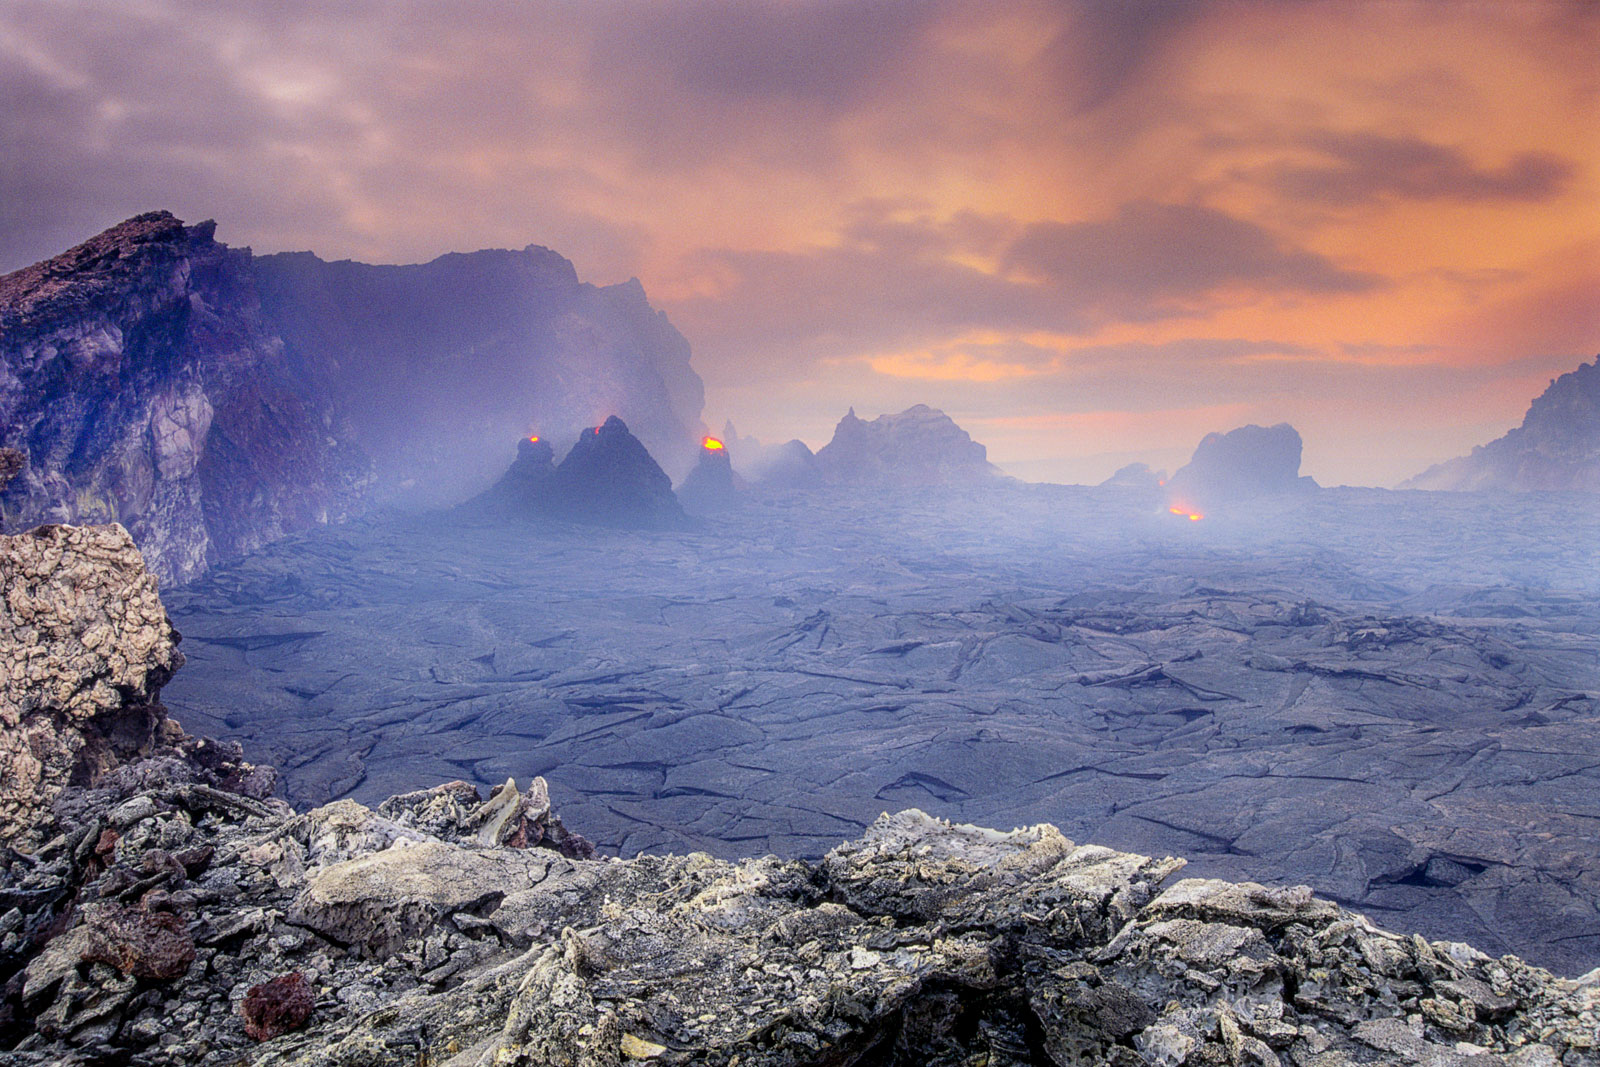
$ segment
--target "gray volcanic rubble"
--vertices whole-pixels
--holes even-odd
[[[1551,381],[1545,392],[1533,400],[1521,425],[1491,443],[1474,448],[1472,453],[1434,466],[1401,485],[1405,489],[1465,491],[1491,489],[1518,491],[1549,490],[1576,490],[1600,493],[1600,358]]]
[[[1001,477],[999,470],[987,461],[986,449],[944,413],[920,403],[897,414],[885,414],[869,422],[859,419],[852,408],[839,423],[830,442],[815,454],[816,467],[824,479],[836,483],[878,485],[925,485],[981,483]]]
[[[1150,854],[1182,854],[1205,877],[1302,883],[1385,922],[1578,974],[1600,964],[1600,606],[1600,508],[1588,494],[1466,495],[1334,490],[1286,494],[1195,523],[1169,515],[1147,491],[999,485],[988,491],[761,492],[699,532],[613,532],[459,517],[365,522],[279,545],[168,597],[191,659],[166,696],[189,728],[242,741],[254,758],[277,765],[297,807],[350,797],[366,803],[456,777],[483,787],[542,774],[563,798],[562,811],[604,850],[820,856],[886,811],[912,806],[967,823],[1053,822],[1071,837]]]
[[[912,809],[880,820],[818,861],[677,856],[600,860],[555,817],[542,779],[522,793],[509,781],[485,799],[466,782],[450,782],[390,798],[373,810],[348,799],[298,814],[263,789],[271,784],[230,746],[194,739],[164,719],[143,751],[61,791],[37,821],[0,851],[0,1061],[20,1065],[254,1064],[263,1067],[562,1067],[620,1067],[624,1062],[759,1067],[1258,1064],[1333,1067],[1378,1063],[1462,1067],[1578,1067],[1596,1062],[1600,1031],[1600,971],[1575,981],[1458,943],[1392,934],[1304,889],[1175,877],[1184,863],[1073,843],[1047,824],[1006,832],[949,824]],[[79,530],[60,536],[67,564],[143,573],[132,548],[84,561],[75,552],[121,534]],[[59,634],[41,653],[59,663],[79,662],[93,629]],[[43,599],[104,612],[102,586],[80,597],[54,586]],[[0,538],[0,560],[27,548]]]
[[[616,412],[630,420],[659,455],[689,465],[703,394],[684,340],[649,302],[636,281],[603,289],[580,283],[570,262],[542,247],[445,256],[425,265],[398,267],[323,262],[309,253],[258,257],[214,240],[215,223],[187,226],[165,211],[135,217],[46,262],[0,277],[0,530],[14,533],[44,522],[122,522],[164,581],[185,581],[285,534],[397,499],[454,504],[490,483],[497,472],[495,445],[539,428],[571,434]]]

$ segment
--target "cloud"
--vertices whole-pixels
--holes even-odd
[[[1009,250],[1005,262],[1008,269],[1033,275],[1067,293],[1085,309],[1095,309],[1107,317],[1142,320],[1194,313],[1220,291],[1244,287],[1256,293],[1352,293],[1372,290],[1384,284],[1375,274],[1342,269],[1323,256],[1293,247],[1258,225],[1203,206],[1139,201],[1122,205],[1111,219],[1068,223],[1045,222],[1032,225]]]
[[[965,215],[945,222],[906,213],[904,204],[857,203],[840,245],[799,251],[710,250],[696,254],[691,270],[720,280],[709,291],[673,302],[673,310],[714,369],[722,359],[762,362],[777,373],[804,375],[813,361],[863,355],[906,377],[920,370],[948,377],[963,365],[984,376],[1015,376],[1027,362],[966,349],[932,357],[907,350],[930,345],[949,346],[953,338],[976,331],[1086,335],[1112,323],[1193,317],[1231,300],[1267,301],[1293,295],[1366,292],[1385,283],[1373,274],[1342,269],[1322,256],[1293,247],[1254,224],[1209,208],[1143,202],[1127,205],[1105,220],[1024,224],[1011,218]],[[997,252],[999,267],[987,271],[971,261]]]
[[[1545,201],[1562,194],[1578,171],[1573,161],[1548,151],[1519,152],[1499,168],[1477,167],[1463,151],[1414,137],[1391,137],[1368,132],[1350,133],[1327,132],[1308,139],[1305,143],[1328,161],[1323,163],[1279,167],[1269,180],[1279,193],[1292,200],[1315,202],[1339,208],[1387,199],[1477,201]]]

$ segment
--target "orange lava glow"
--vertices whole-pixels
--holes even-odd
[[[1193,522],[1197,522],[1202,520],[1204,516],[1200,513],[1191,510],[1187,507],[1182,505],[1174,505],[1169,508],[1169,513],[1184,517]]]
[[[542,439],[537,435],[530,435],[528,439],[531,443],[537,443]]]
[[[726,447],[723,442],[715,438],[708,436],[702,439],[702,447],[709,451],[718,451],[722,450]]]

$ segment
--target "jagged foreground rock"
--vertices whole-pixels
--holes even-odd
[[[1575,1065],[1596,1062],[1600,971],[1576,982],[1463,946],[1389,934],[1307,891],[1194,879],[1167,884],[1184,863],[1072,843],[1048,825],[1001,833],[902,811],[814,863],[768,857],[729,863],[700,854],[601,861],[553,815],[542,778],[522,793],[509,781],[486,800],[461,781],[388,799],[374,811],[346,799],[299,815],[269,796],[272,776],[241,762],[238,749],[191,738],[160,718],[141,754],[67,789],[0,853],[0,1034],[5,1064],[511,1065],[734,1064],[1283,1064]],[[101,538],[128,554],[122,531],[77,531],[60,538],[65,567],[114,567],[91,552]],[[32,586],[31,596],[92,612],[114,583]],[[49,650],[61,663],[79,663],[88,632],[57,630]],[[126,632],[112,630],[110,655],[129,657]],[[8,537],[0,550],[8,561],[33,547]]]
[[[1190,879],[1163,886],[1183,864],[1071,843],[1048,825],[1005,833],[941,822],[914,810],[887,817],[816,864],[767,857],[732,863],[699,855],[595,861],[499,844],[509,809],[526,844],[530,824],[552,825],[541,791],[504,790],[483,806],[457,784],[394,799],[375,812],[345,800],[302,815],[195,781],[188,762],[168,756],[126,768],[101,790],[75,792],[70,808],[84,820],[6,890],[11,900],[80,878],[68,929],[47,942],[14,980],[13,1035],[30,1015],[34,1029],[5,1061],[18,1064],[491,1065],[746,1064],[1361,1064],[1592,1064],[1600,978],[1566,982],[1509,957],[1495,961],[1467,947],[1390,934],[1304,890]],[[307,987],[310,1003],[269,1031],[249,1003],[271,984]]]

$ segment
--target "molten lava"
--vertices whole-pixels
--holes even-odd
[[[708,436],[702,439],[702,447],[709,451],[720,451],[726,447],[722,441],[712,437]]]
[[[537,435],[530,435],[528,439],[530,443],[537,443],[540,441],[540,437]]]
[[[1182,516],[1193,522],[1198,522],[1204,517],[1201,513],[1193,511],[1183,505],[1175,504],[1168,509],[1171,514]]]

